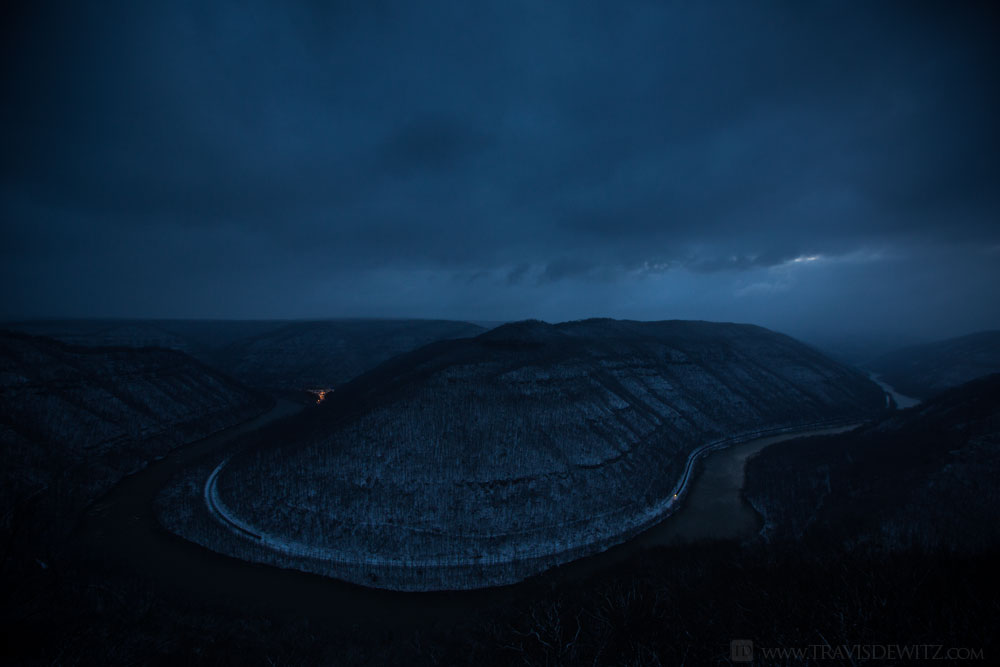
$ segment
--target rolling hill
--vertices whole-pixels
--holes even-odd
[[[4,457],[0,473],[0,501],[7,531],[18,513],[28,507],[44,506],[36,521],[54,525],[66,521],[124,475],[175,447],[254,416],[270,405],[271,399],[223,376],[181,352],[155,348],[84,347],[69,345],[43,337],[0,331],[0,445]]]
[[[748,437],[765,429],[793,428],[824,421],[864,418],[885,408],[884,392],[861,374],[788,337],[756,326],[683,321],[651,322],[588,320],[554,325],[533,321],[505,325],[473,338],[438,342],[395,358],[342,387],[331,400],[301,419],[296,427],[245,450],[215,471],[217,501],[237,530],[186,531],[188,537],[241,557],[297,567],[373,586],[409,590],[480,587],[511,582],[624,540],[670,511],[672,489],[694,447],[716,439]],[[190,493],[197,493],[198,483],[188,480]]]

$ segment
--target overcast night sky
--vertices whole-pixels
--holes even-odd
[[[786,331],[883,331],[942,337],[1000,326],[1000,70],[1000,23],[988,4],[741,2],[504,2],[216,2],[27,3],[3,20],[0,185],[0,318],[68,316],[260,318],[368,316],[562,320],[593,316],[747,321]]]

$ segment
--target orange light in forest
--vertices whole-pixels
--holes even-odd
[[[328,394],[332,393],[332,389],[324,389],[308,389],[308,391],[316,396],[316,404],[318,405],[324,401]]]

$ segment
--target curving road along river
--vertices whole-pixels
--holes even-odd
[[[280,400],[267,414],[182,448],[126,478],[87,512],[78,535],[86,552],[114,568],[133,573],[148,581],[155,593],[265,615],[308,616],[351,626],[372,623],[381,627],[418,626],[467,616],[470,611],[508,602],[524,594],[519,586],[475,591],[423,593],[400,593],[366,588],[315,575],[254,564],[227,557],[173,535],[161,527],[153,511],[153,498],[175,473],[204,456],[232,444],[237,437],[301,410],[303,406]],[[698,539],[744,537],[756,530],[756,515],[741,501],[742,470],[747,456],[776,442],[802,436],[840,431],[850,427],[838,427],[771,436],[692,456],[688,470],[678,487],[685,506],[664,521],[620,546],[559,568],[558,578],[586,576],[650,546]],[[693,461],[707,453],[702,475],[693,475]]]
[[[232,444],[240,436],[304,409],[300,404],[279,400],[268,413],[179,449],[126,478],[86,512],[76,537],[85,555],[113,571],[132,574],[144,580],[155,595],[232,610],[238,613],[265,616],[308,617],[348,627],[362,624],[380,627],[416,627],[468,616],[470,610],[510,601],[511,590],[409,594],[370,589],[311,574],[250,563],[216,553],[172,534],[160,525],[153,510],[154,497],[178,471]]]

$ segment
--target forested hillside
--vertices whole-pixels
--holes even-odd
[[[185,354],[173,350],[70,346],[47,338],[0,331],[0,445],[4,464],[0,468],[0,506],[3,510],[5,532],[28,529],[14,524],[30,514],[34,530],[63,531],[80,509],[129,472],[175,447],[256,415],[268,406],[271,399],[215,372]]]
[[[765,519],[764,536],[771,541],[812,539],[871,543],[894,549],[943,547],[968,552],[1000,545],[1000,489],[995,482],[1000,474],[1000,373],[958,387],[872,426],[851,433],[777,444],[765,450],[748,464],[745,496]]]
[[[228,532],[188,535],[215,548],[249,558],[287,564],[377,586],[408,589],[474,587],[512,581],[619,541],[670,511],[671,493],[692,448],[713,440],[831,420],[868,417],[885,407],[884,393],[863,375],[786,336],[754,326],[681,321],[652,323],[593,320],[554,325],[534,321],[505,325],[476,338],[436,343],[395,359],[350,383],[298,425],[295,435],[285,434],[230,460],[218,476],[218,503],[261,540],[240,540]]]

